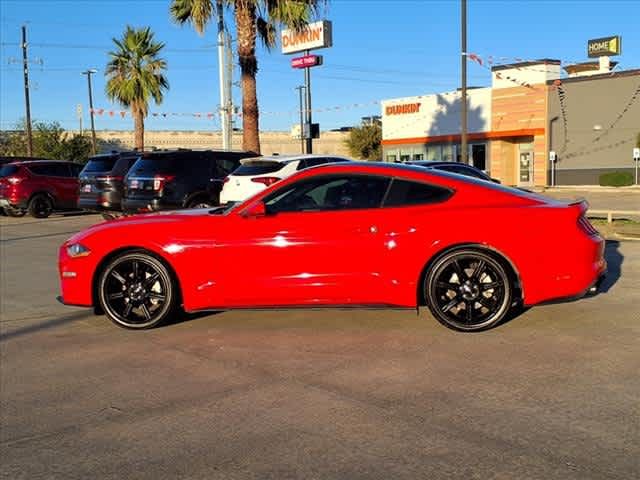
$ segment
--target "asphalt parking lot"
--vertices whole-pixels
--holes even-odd
[[[640,476],[640,354],[640,242],[608,242],[607,251],[610,273],[602,294],[574,302],[536,307],[492,331],[476,334],[461,334],[445,329],[425,312],[381,310],[246,311],[194,316],[153,331],[137,332],[122,330],[91,311],[58,305],[56,258],[58,245],[76,231],[100,220],[98,216],[53,216],[46,220],[0,218],[0,476],[9,479],[59,478],[334,479],[460,478],[465,479],[628,479]]]

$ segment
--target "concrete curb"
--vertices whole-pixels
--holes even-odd
[[[605,187],[594,185],[586,185],[582,186],[578,185],[566,186],[546,187],[535,190],[542,193],[549,192],[569,192],[573,191],[588,192],[617,193],[623,192],[626,193],[636,193],[640,194],[640,186],[614,187]]]

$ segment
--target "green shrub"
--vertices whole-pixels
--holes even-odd
[[[633,185],[634,181],[633,174],[626,172],[608,172],[600,175],[599,180],[599,184],[602,186],[611,186],[616,187]]]

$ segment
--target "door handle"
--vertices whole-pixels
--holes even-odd
[[[378,230],[377,226],[373,225],[369,227],[369,232],[373,234],[375,234],[379,231]]]

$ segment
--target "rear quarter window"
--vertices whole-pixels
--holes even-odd
[[[447,200],[454,194],[451,190],[439,186],[418,182],[406,180],[394,179],[390,187],[387,197],[384,202],[384,207],[410,206],[415,205],[439,203]]]

